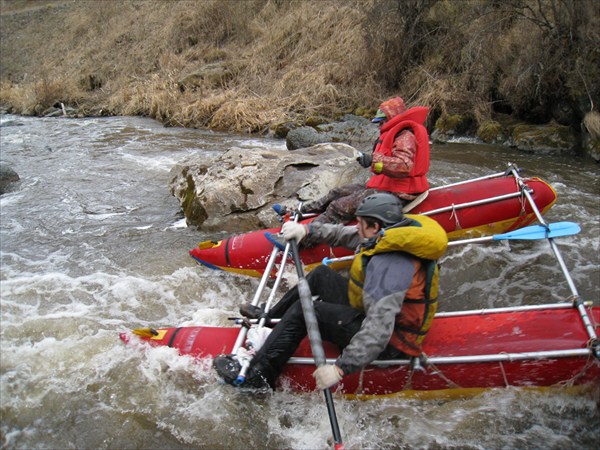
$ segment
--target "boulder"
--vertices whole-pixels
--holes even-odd
[[[249,149],[233,148],[216,158],[207,161],[205,156],[191,157],[173,167],[170,191],[179,201],[189,224],[205,231],[244,232],[261,228],[278,226],[277,218],[271,208],[276,202],[295,209],[299,201],[310,201],[321,197],[337,186],[365,181],[370,174],[355,161],[355,149],[347,144],[320,144],[292,152],[285,150],[270,150],[262,148]]]
[[[11,168],[4,165],[0,165],[0,195],[10,191],[14,187],[14,183],[16,183],[20,178],[18,174]]]
[[[577,148],[577,137],[570,127],[551,122],[550,124],[544,125],[534,125],[524,124],[516,126],[512,133],[512,138],[513,146],[522,151],[534,153],[575,152]]]
[[[286,145],[289,150],[294,150],[309,147],[321,143],[329,143],[344,142],[363,151],[371,150],[374,142],[379,137],[379,130],[377,125],[373,124],[367,119],[363,117],[348,114],[344,116],[337,122],[298,127],[289,131],[286,137]]]
[[[584,151],[597,162],[600,162],[600,113],[592,110],[585,115],[582,126],[583,144]]]

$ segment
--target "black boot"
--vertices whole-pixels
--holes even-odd
[[[242,388],[248,388],[260,390],[270,390],[271,386],[265,377],[257,370],[251,367],[248,370],[244,381],[237,379],[241,369],[241,365],[238,360],[231,355],[218,355],[213,361],[213,366],[220,377],[228,384]]]
[[[245,303],[240,306],[239,311],[241,315],[250,319],[257,319],[261,318],[264,313],[264,304],[260,307],[253,305],[250,303]]]

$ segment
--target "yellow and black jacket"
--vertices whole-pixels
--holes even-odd
[[[340,224],[311,224],[309,233],[321,242],[326,242],[331,246],[339,246],[358,249],[350,270],[350,279],[348,285],[348,304],[365,315],[360,328],[335,363],[347,374],[361,369],[376,359],[389,343],[408,355],[420,355],[421,345],[430,326],[437,307],[438,271],[436,260],[442,256],[447,247],[447,235],[443,228],[434,220],[422,215],[406,215],[402,222],[383,230],[381,234],[365,243],[358,234],[355,226],[344,226]]]
[[[351,306],[366,312],[365,297],[370,297],[371,301],[379,301],[387,295],[393,295],[392,289],[381,289],[381,286],[394,286],[404,292],[403,304],[400,311],[395,317],[394,330],[389,342],[399,350],[409,355],[418,356],[421,352],[421,344],[430,327],[437,308],[438,272],[437,259],[442,256],[447,246],[447,237],[445,232],[437,222],[425,216],[406,216],[410,221],[408,225],[387,229],[378,237],[373,248],[362,249],[354,260],[350,271],[349,298]],[[365,294],[364,284],[369,264],[375,255],[393,252],[402,252],[411,256],[409,263],[403,262],[404,267],[412,276],[408,285],[406,275],[398,284],[382,278],[372,291]],[[385,270],[386,277],[398,277],[397,271]]]

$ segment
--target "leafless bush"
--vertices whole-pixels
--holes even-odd
[[[51,3],[20,1],[28,12],[18,19],[1,13],[2,53],[0,101],[20,112],[61,100],[116,113],[148,115],[171,125],[215,127],[240,131],[262,132],[276,123],[291,120],[301,121],[313,116],[335,118],[344,113],[356,111],[367,114],[388,96],[401,95],[409,103],[431,106],[435,114],[468,114],[481,123],[499,111],[535,121],[558,120],[575,123],[600,102],[600,3],[596,0],[481,0],[459,1],[427,0],[238,0],[172,1],[139,0],[126,2],[66,2],[55,8]],[[215,64],[225,73],[218,83],[202,73]],[[195,79],[190,86],[178,82],[191,74]]]

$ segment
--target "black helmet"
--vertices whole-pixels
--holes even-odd
[[[383,222],[384,225],[388,226],[399,222],[403,220],[404,216],[402,211],[403,205],[400,199],[393,194],[381,192],[370,195],[363,199],[355,213],[356,216],[375,218]]]

